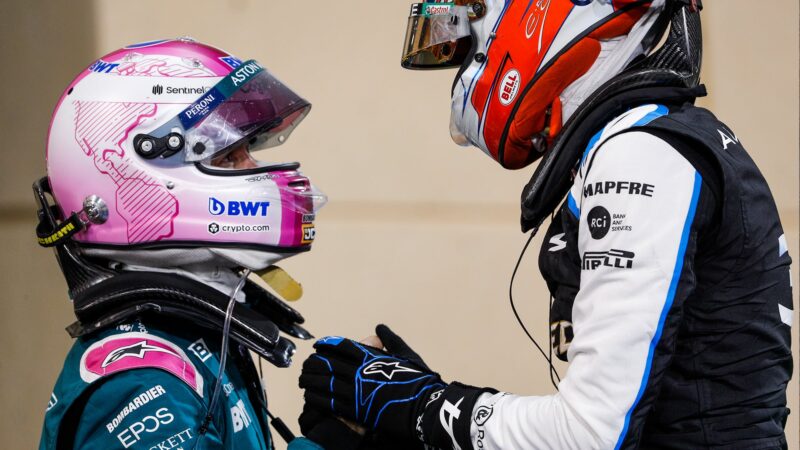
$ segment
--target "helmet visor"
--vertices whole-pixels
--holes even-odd
[[[470,20],[470,8],[452,3],[413,3],[408,21],[401,63],[402,67],[410,69],[430,69],[456,67],[462,64],[471,47]]]
[[[153,139],[147,148],[164,149],[163,157],[181,151],[184,162],[208,161],[218,155],[244,144],[253,151],[283,144],[295,127],[304,119],[311,107],[309,103],[291,90],[256,62],[251,60],[242,64],[174,118],[143,139]]]

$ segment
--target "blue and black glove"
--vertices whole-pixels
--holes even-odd
[[[447,384],[398,336],[383,324],[375,329],[387,352],[345,338],[329,337],[318,340],[314,347],[317,351],[304,362],[299,386],[304,389],[307,408],[335,415],[360,424],[383,435],[402,440],[421,442],[440,448],[470,448],[470,426],[473,406],[483,392],[497,392],[490,389],[475,388],[457,383]]]

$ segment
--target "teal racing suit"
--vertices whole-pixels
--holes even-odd
[[[128,449],[141,450],[273,449],[273,443],[267,424],[266,402],[259,378],[248,351],[234,342],[231,346],[222,381],[222,389],[210,423],[204,427],[219,369],[221,336],[190,325],[139,320],[78,339],[70,350],[48,404],[39,450],[73,449],[92,450]],[[289,443],[288,450],[318,450],[322,447],[305,438],[298,438]]]

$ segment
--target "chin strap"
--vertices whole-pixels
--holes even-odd
[[[50,204],[47,199],[47,195],[52,196],[52,191],[47,177],[43,177],[34,183],[33,188],[35,196],[40,208],[37,212],[39,222],[36,227],[37,241],[42,247],[51,247],[68,243],[73,235],[85,229],[91,224],[101,224],[107,221],[109,212],[106,203],[100,197],[93,195],[86,197],[83,203],[83,208],[77,212],[73,212],[64,220],[59,222],[57,218],[59,212],[57,206]]]

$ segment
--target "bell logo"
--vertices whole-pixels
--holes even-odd
[[[502,80],[498,94],[500,103],[504,106],[511,104],[516,97],[519,90],[520,82],[520,74],[516,69],[512,69],[507,71]]]
[[[152,88],[152,93],[155,95],[160,95],[163,93],[164,89],[162,85],[154,85]]]

